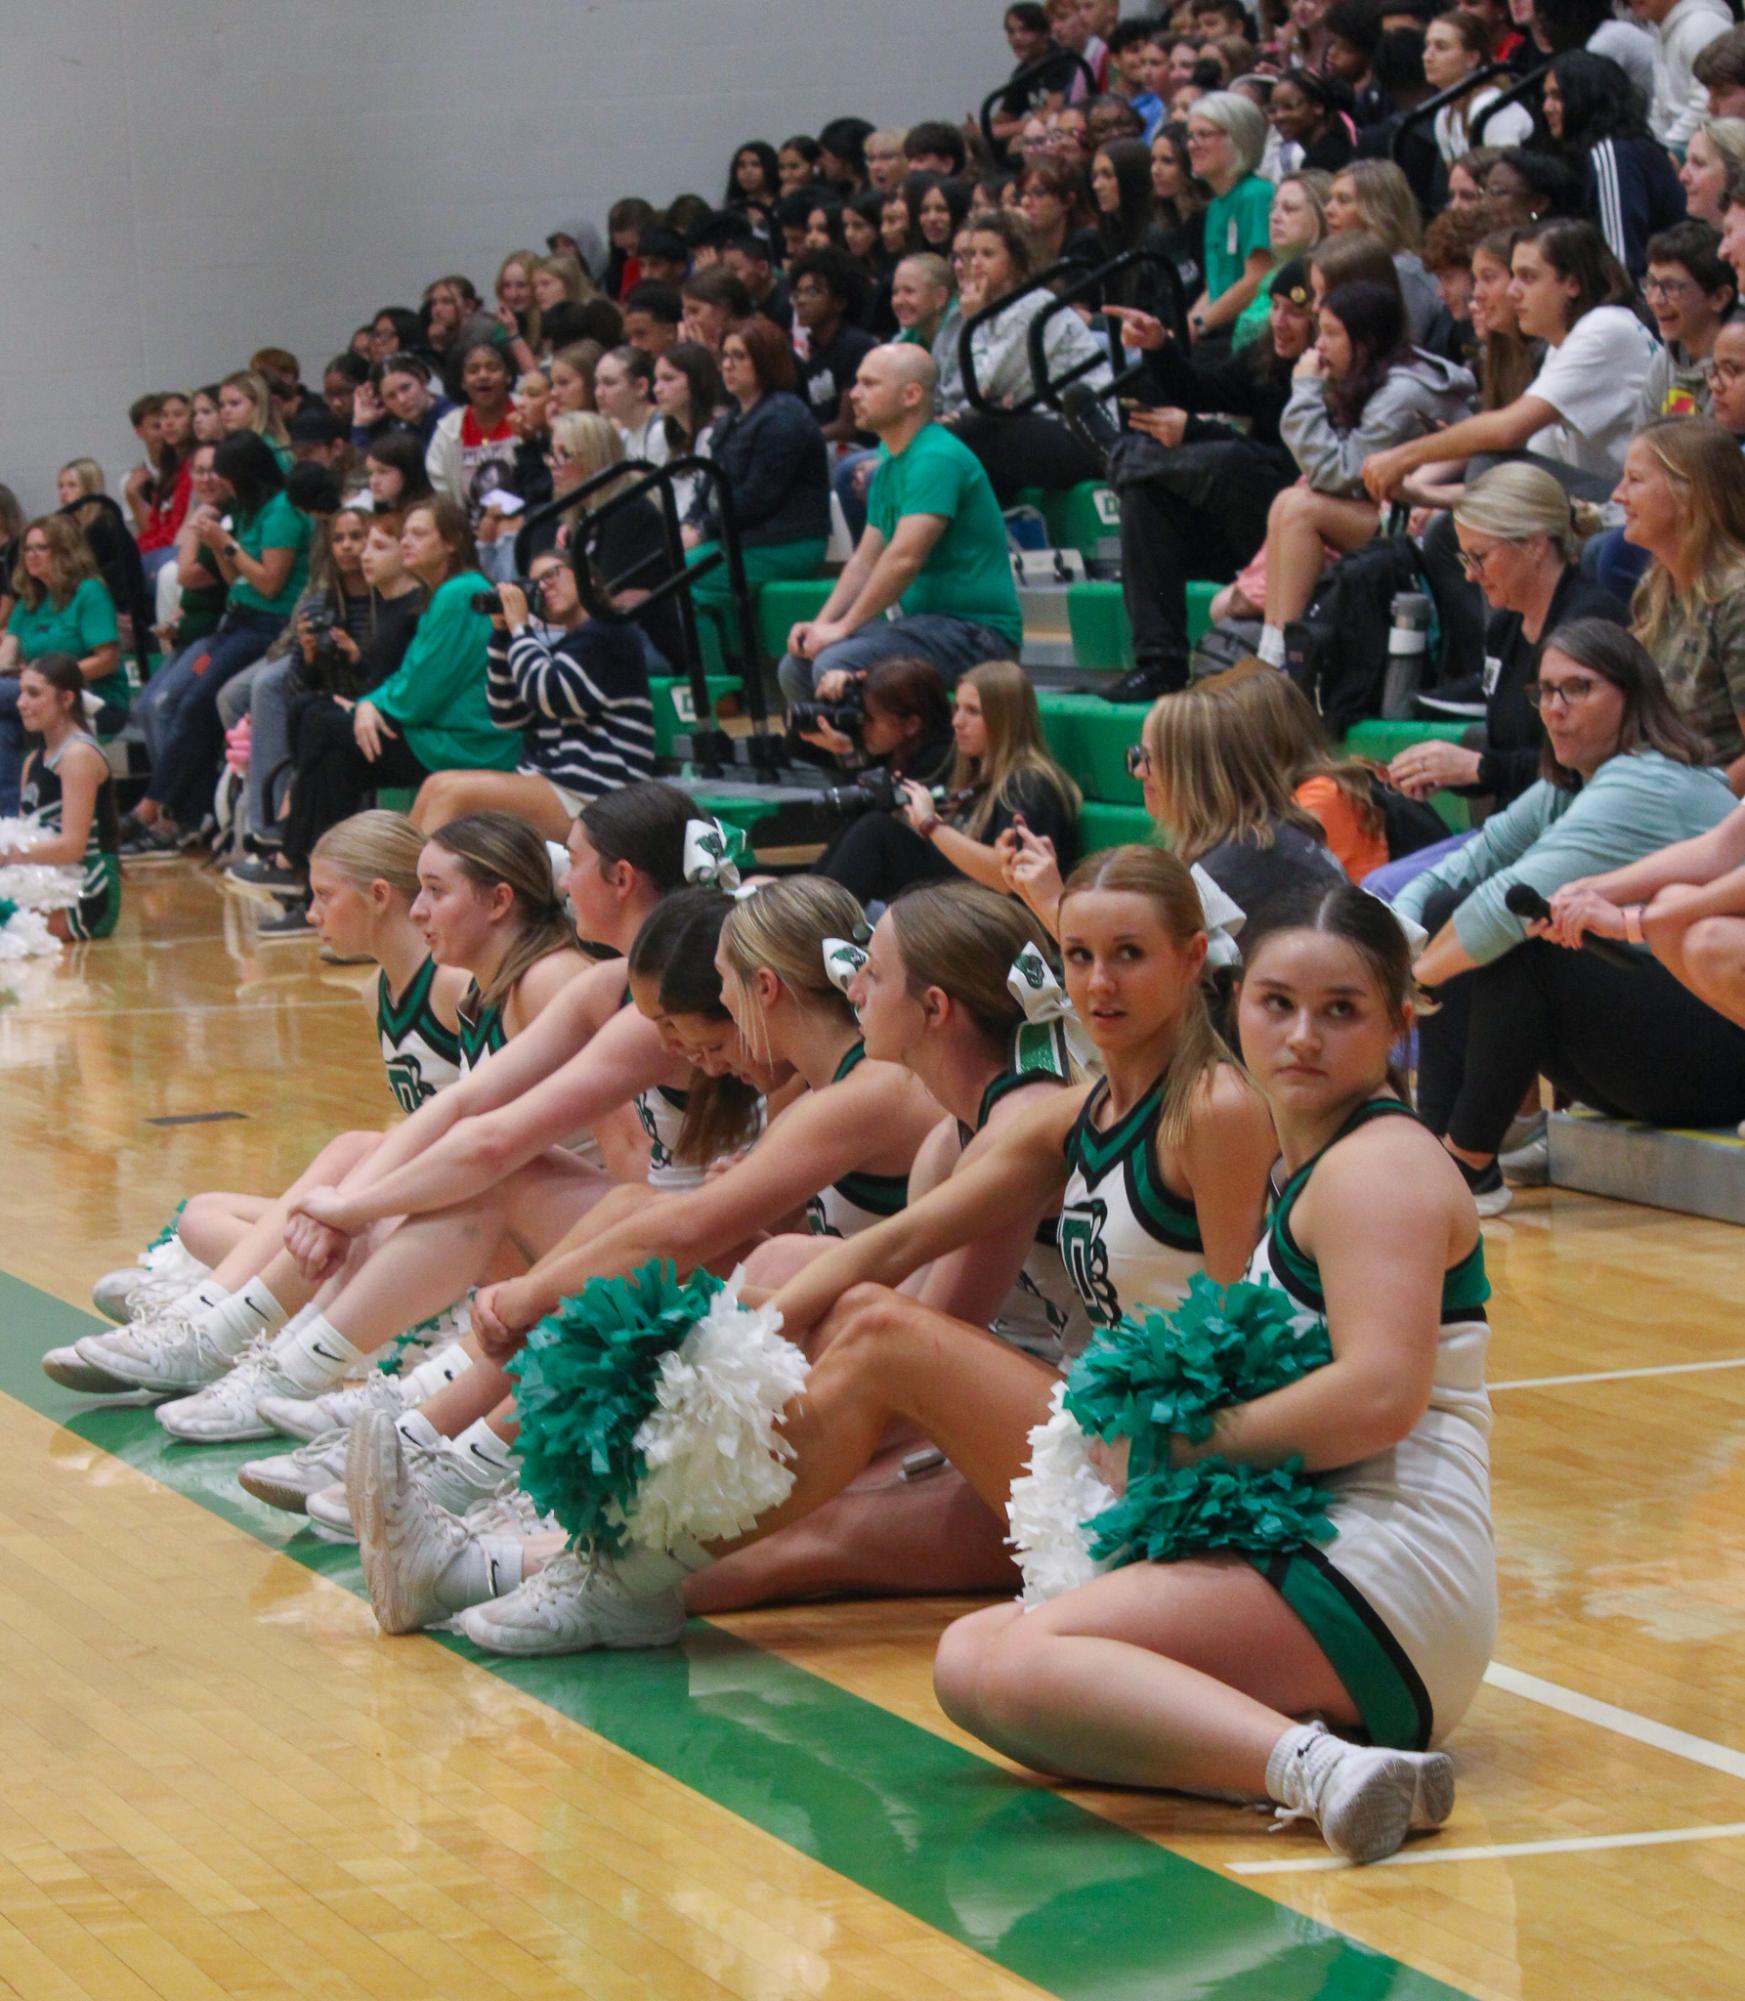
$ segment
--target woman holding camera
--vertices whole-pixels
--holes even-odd
[[[816,868],[868,903],[887,902],[910,883],[963,876],[1004,891],[1006,857],[1021,827],[1051,844],[1069,869],[1076,856],[1080,789],[1046,750],[1034,689],[1021,668],[1011,661],[993,661],[970,669],[958,682],[950,724],[953,754],[949,765],[924,753],[925,725],[916,713],[906,719],[913,736],[893,751],[877,778],[893,780],[888,810],[863,810],[837,833]],[[872,669],[861,684],[863,749],[877,758],[903,701],[945,704],[938,672],[920,661],[896,661]],[[868,806],[876,805],[881,785],[867,784]],[[943,784],[946,797],[936,801],[935,789]]]
[[[424,830],[433,831],[468,813],[494,809],[524,820],[549,841],[561,844],[584,806],[616,788],[653,778],[655,757],[653,708],[642,642],[636,626],[591,620],[582,604],[572,566],[558,551],[548,550],[530,563],[529,578],[544,627],[559,635],[550,645],[534,627],[527,596],[516,584],[502,583],[487,658],[489,716],[499,730],[521,732],[521,757],[513,772],[468,770],[443,771],[424,782],[411,817]]]
[[[286,825],[285,856],[301,869],[321,832],[361,809],[366,794],[384,786],[420,786],[436,771],[455,769],[513,770],[517,744],[494,727],[487,704],[486,665],[492,596],[478,565],[464,510],[445,496],[412,506],[402,525],[401,554],[405,568],[428,592],[428,601],[399,669],[348,712],[333,703],[309,709],[298,721],[295,744],[298,772]]]

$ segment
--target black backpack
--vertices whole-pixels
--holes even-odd
[[[1323,716],[1330,739],[1341,740],[1355,723],[1380,714],[1394,598],[1399,592],[1431,592],[1417,545],[1406,535],[1379,538],[1343,558],[1325,580],[1307,616],[1285,627],[1286,667]]]

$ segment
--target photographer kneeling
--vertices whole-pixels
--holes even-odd
[[[524,732],[521,758],[513,773],[465,769],[438,772],[423,783],[410,815],[421,830],[432,831],[467,813],[496,809],[524,820],[548,840],[562,844],[582,807],[611,790],[653,777],[655,750],[653,707],[643,643],[638,626],[593,620],[582,605],[571,562],[553,549],[533,559],[528,586],[540,605],[549,640],[533,622],[526,592],[511,581],[499,584],[487,660],[487,695],[490,718],[499,730]]]
[[[837,881],[866,905],[888,902],[910,883],[963,876],[1004,891],[1002,843],[1019,824],[1052,841],[1068,867],[1076,856],[1080,789],[1046,751],[1033,687],[1021,668],[1011,661],[986,662],[962,675],[948,723],[944,682],[925,660],[881,662],[860,681],[861,745],[875,763],[861,780],[830,795],[833,804],[857,814],[833,838],[814,871]],[[818,732],[811,740],[846,749],[849,738]]]

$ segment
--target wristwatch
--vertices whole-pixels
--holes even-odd
[[[938,814],[933,814],[915,830],[923,840],[931,842],[941,823]]]
[[[231,539],[223,546],[223,553],[227,559],[235,561],[240,553],[240,545],[235,539]]]

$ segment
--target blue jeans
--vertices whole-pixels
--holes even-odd
[[[151,676],[140,694],[135,698],[131,712],[144,741],[151,770],[156,774],[164,747],[174,729],[176,715],[196,683],[194,665],[203,655],[210,640],[203,638],[189,643],[163,662]],[[155,786],[150,795],[156,799]]]
[[[251,718],[250,754],[247,784],[250,828],[257,834],[273,827],[291,779],[291,708],[302,690],[299,657],[293,654],[263,663],[253,677],[248,713]]]
[[[932,662],[949,682],[982,661],[1016,658],[1019,646],[989,626],[943,614],[928,613],[888,620],[876,619],[836,644],[828,646],[814,659],[806,660],[790,654],[783,657],[778,669],[778,682],[787,701],[810,699],[818,677],[833,670],[861,674],[885,660],[919,657]]]
[[[879,448],[875,447],[852,450],[838,461],[831,473],[831,487],[842,508],[851,538],[857,544],[865,528],[870,475],[875,466]],[[865,466],[869,477],[864,484],[857,480],[856,475]]]
[[[173,732],[167,733],[152,782],[152,794],[168,817],[179,826],[198,828],[207,811],[223,753],[224,729],[217,698],[227,682],[266,653],[286,622],[282,615],[232,607],[220,627],[194,654],[194,681],[175,712]]]
[[[1622,528],[1611,528],[1593,537],[1583,549],[1580,566],[1583,572],[1627,605],[1637,584],[1649,563],[1649,551],[1626,542]]]

